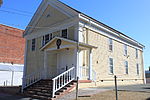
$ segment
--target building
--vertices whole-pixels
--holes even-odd
[[[145,73],[146,82],[147,84],[150,83],[150,71],[146,70]]]
[[[144,78],[143,55],[143,50],[144,46],[135,40],[116,30],[96,20],[81,12],[76,10],[61,2],[57,0],[43,0],[29,24],[29,25],[33,27],[27,27],[24,33],[24,36],[26,40],[25,60],[25,64],[23,86],[22,90],[28,90],[29,86],[36,84],[40,81],[42,81],[47,79],[52,80],[53,89],[52,87],[53,92],[52,97],[54,97],[56,92],[71,82],[79,77],[80,83],[80,87],[89,87],[105,85],[113,85],[115,82],[107,80],[114,80],[114,74],[122,81],[118,83],[123,85],[128,84],[142,84],[145,82]]]
[[[0,24],[0,62],[3,63],[7,63],[20,64],[24,64],[24,57],[25,39],[21,36],[23,36],[23,32],[25,31],[19,29],[4,25]]]
[[[22,81],[23,72],[24,60],[24,54],[25,40],[22,36],[24,31],[19,29],[4,25],[0,24],[0,86],[7,85],[7,86],[14,85],[21,85]]]

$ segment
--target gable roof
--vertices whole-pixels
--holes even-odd
[[[91,20],[97,24],[107,29],[120,35],[120,34],[124,36],[126,38],[130,39],[141,46],[143,48],[145,48],[145,46],[140,43],[132,38],[115,29],[97,20],[81,12],[77,10],[62,2],[58,0],[43,0],[36,12],[30,22],[28,26],[30,26],[26,28],[24,36],[27,35],[28,31],[30,28],[34,28],[35,25],[32,26],[33,23],[35,18],[38,16],[37,14],[41,15],[38,13],[42,13],[40,11],[40,9],[41,11],[44,6],[48,1],[53,1],[59,3],[63,5],[69,9],[81,15],[82,16]]]
[[[132,38],[128,36],[117,30],[99,21],[91,17],[84,13],[77,10],[73,8],[68,5],[67,5],[64,3],[58,0],[60,2],[66,6],[80,14],[81,16],[86,17],[100,25],[104,27],[105,28],[109,29],[109,30],[114,32],[117,33],[118,33],[136,42],[142,46],[143,46],[144,49],[146,47],[140,43]]]
[[[41,4],[40,5],[34,14],[31,20],[27,26],[24,32],[24,35],[22,36],[25,36],[30,33],[31,33],[31,30],[35,28],[45,28],[43,27],[36,27],[36,25],[38,22],[40,18],[41,17],[48,6],[48,4],[49,6],[50,4],[54,6],[52,7],[56,7],[57,9],[59,4],[61,7],[59,7],[59,10],[60,10],[64,9],[62,10],[70,9],[68,10],[70,14],[78,14],[75,10],[67,8],[69,7],[67,6],[66,6],[61,2],[57,0],[42,0]],[[67,11],[67,13],[65,12],[62,13],[68,14],[68,16],[72,17],[74,16],[69,15]],[[57,7],[56,6],[57,4]]]

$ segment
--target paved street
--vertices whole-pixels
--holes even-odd
[[[127,91],[142,92],[149,92],[150,94],[150,84],[145,84],[147,85],[143,84],[139,84],[141,85],[133,85],[123,86],[119,86],[118,89],[120,91],[125,91],[123,90]],[[88,96],[99,93],[100,92],[102,92],[112,90],[116,88],[113,87],[100,87],[96,88],[88,88],[80,89],[79,92],[79,96]],[[74,91],[60,98],[59,100],[71,100],[75,99],[76,95],[76,92]]]
[[[37,100],[39,99],[34,99],[27,97],[20,96],[16,95],[12,95],[4,93],[0,93],[0,100]]]
[[[79,92],[79,96],[86,96],[84,97],[88,96],[87,97],[91,95],[96,94],[100,92],[102,92],[112,90],[115,88],[113,87],[100,87],[96,88],[88,88],[80,89]],[[129,91],[144,92],[149,92],[150,94],[150,84],[146,84],[148,85],[136,85],[124,86],[120,86],[119,85],[118,90],[122,91],[123,90]],[[20,96],[7,94],[1,93],[0,94],[0,100],[37,100],[39,99],[34,99],[27,97]],[[75,96],[76,92],[74,91],[70,93],[65,95],[65,96],[62,97],[57,100],[70,100],[75,99]]]
[[[119,91],[123,90],[128,91],[141,92],[150,92],[150,84],[145,84],[147,85],[143,84],[139,84],[141,85],[134,85],[122,86],[118,86],[118,90],[121,90]],[[116,89],[113,87],[100,87],[100,89]]]

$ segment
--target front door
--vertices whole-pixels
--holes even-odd
[[[73,55],[71,51],[69,50],[65,50],[60,52],[57,54],[57,73],[60,74],[64,72],[70,68],[72,67],[73,63]]]

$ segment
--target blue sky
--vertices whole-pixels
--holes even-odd
[[[149,61],[150,55],[150,40],[149,42],[150,34],[150,8],[149,3],[150,5],[150,0],[59,0],[78,10],[112,27],[120,31],[136,40],[141,43],[145,45],[144,54],[144,63],[146,70],[150,65],[150,59]],[[3,24],[15,27],[22,29],[25,29],[25,27],[29,22],[34,13],[39,5],[41,1],[42,0],[4,0],[4,2],[1,8],[0,9],[0,23]]]

